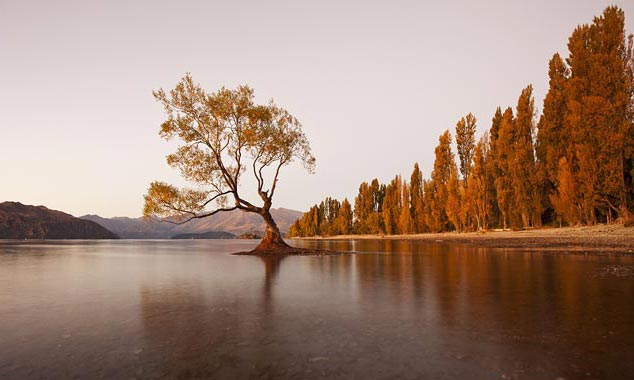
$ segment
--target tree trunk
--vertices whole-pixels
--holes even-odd
[[[263,210],[260,215],[262,216],[266,224],[266,228],[265,235],[260,243],[253,251],[271,251],[271,253],[276,253],[273,251],[279,250],[283,250],[291,247],[285,243],[277,226],[272,216],[268,210]]]

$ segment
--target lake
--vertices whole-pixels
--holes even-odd
[[[123,241],[78,241],[0,242],[0,379],[74,378],[359,379],[634,379],[634,296],[634,256],[602,256],[485,248],[396,240],[318,241],[293,241],[294,245],[356,251],[350,255],[272,259],[228,254],[253,248],[257,242],[225,240]]]

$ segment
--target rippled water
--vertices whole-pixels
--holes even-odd
[[[377,240],[346,242],[293,242],[300,245],[359,251],[355,254],[329,257],[291,257],[275,260],[228,254],[252,248],[256,243],[247,241],[0,242],[0,379],[39,378],[197,378],[234,379],[321,378],[340,379],[634,379],[634,279],[618,268],[634,268],[634,258],[561,254],[550,252],[488,249],[414,242]]]

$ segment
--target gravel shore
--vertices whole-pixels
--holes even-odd
[[[376,235],[344,235],[328,237],[314,237],[305,239],[340,240],[361,239],[373,239],[422,240],[432,242],[447,242],[499,248],[516,248],[566,250],[573,251],[590,251],[594,253],[621,254],[634,254],[634,227],[626,227],[616,224],[578,227],[544,228],[515,231],[502,231],[498,230],[483,232],[474,232],[460,233],[454,232],[430,234],[395,235],[386,236]]]

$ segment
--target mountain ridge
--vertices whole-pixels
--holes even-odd
[[[41,205],[35,206],[12,201],[0,202],[0,239],[118,239],[119,236],[99,224],[92,221],[78,218],[58,210],[53,210]]]
[[[188,233],[176,234],[170,238],[176,240],[191,239],[219,239],[223,240],[228,239],[234,239],[236,235],[223,231],[209,231],[204,233]]]
[[[105,228],[118,234],[122,239],[169,239],[178,234],[201,233],[206,233],[210,231],[222,231],[237,235],[256,233],[262,234],[265,229],[265,225],[260,215],[238,210],[219,213],[206,218],[192,220],[183,224],[177,224],[142,218],[118,217],[106,218],[92,214],[84,215],[79,218],[96,222]],[[303,212],[285,208],[273,208],[271,212],[281,232],[287,232],[293,222],[301,216]]]

